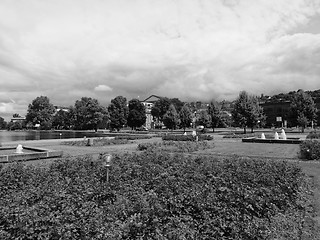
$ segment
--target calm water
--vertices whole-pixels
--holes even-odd
[[[57,139],[78,138],[83,138],[84,136],[89,137],[101,137],[106,135],[93,132],[74,132],[64,131],[60,132],[46,131],[0,131],[0,143],[3,142],[30,140],[34,140],[53,139]]]

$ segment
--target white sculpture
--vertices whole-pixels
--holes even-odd
[[[187,135],[187,133],[185,131],[183,135]]]
[[[14,152],[19,154],[24,152],[22,150],[23,148],[21,144],[20,144],[19,143],[16,149],[16,152]]]
[[[266,139],[265,134],[263,132],[261,135],[261,139]]]
[[[278,140],[279,138],[279,136],[277,132],[275,132],[274,139]]]
[[[281,139],[287,140],[285,139],[287,139],[286,134],[283,128],[280,135]]]

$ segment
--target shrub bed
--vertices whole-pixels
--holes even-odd
[[[253,133],[246,133],[248,134],[240,133],[227,133],[222,137],[225,138],[244,138],[253,137],[257,137],[258,135],[259,134]]]
[[[150,150],[164,151],[173,152],[188,153],[206,149],[214,147],[215,146],[211,143],[210,145],[207,141],[163,141],[163,142],[143,143],[139,143],[137,148],[139,151]]]
[[[125,138],[121,139],[116,138],[114,139],[102,138],[98,138],[96,139],[92,139],[93,141],[93,146],[102,146],[111,145],[126,144],[129,142],[128,139]],[[80,146],[87,146],[88,142],[88,139],[84,140],[74,141],[67,141],[60,143],[63,145]]]
[[[300,156],[302,159],[311,160],[320,160],[320,141],[316,140],[304,140],[300,145]]]
[[[150,139],[153,137],[150,135],[143,134],[145,135],[128,135],[116,136],[115,139],[125,139],[130,140],[145,139]]]
[[[313,131],[309,133],[306,137],[306,139],[320,139],[320,132]]]
[[[196,136],[190,135],[175,135],[169,134],[171,135],[166,135],[162,136],[162,140],[167,141],[196,141]],[[197,135],[199,141],[209,140],[213,140],[213,136],[209,135],[201,134],[199,135]]]
[[[33,166],[25,166],[20,163],[8,165],[0,170],[0,239],[200,239],[302,239],[304,218],[306,212],[308,184],[300,168],[285,162],[281,162],[235,158],[219,161],[215,158],[203,157],[192,157],[152,152],[115,156],[108,183],[106,181],[106,172],[100,161],[94,162],[88,157],[75,160],[67,159],[56,161],[48,168]]]

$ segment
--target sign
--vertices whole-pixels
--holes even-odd
[[[278,122],[282,122],[282,117],[276,117],[276,121]]]

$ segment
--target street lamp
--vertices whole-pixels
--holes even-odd
[[[106,154],[102,155],[102,161],[103,159],[102,166],[106,168],[106,173],[107,173],[106,177],[106,181],[109,182],[109,171],[111,166],[112,156],[111,154]]]

